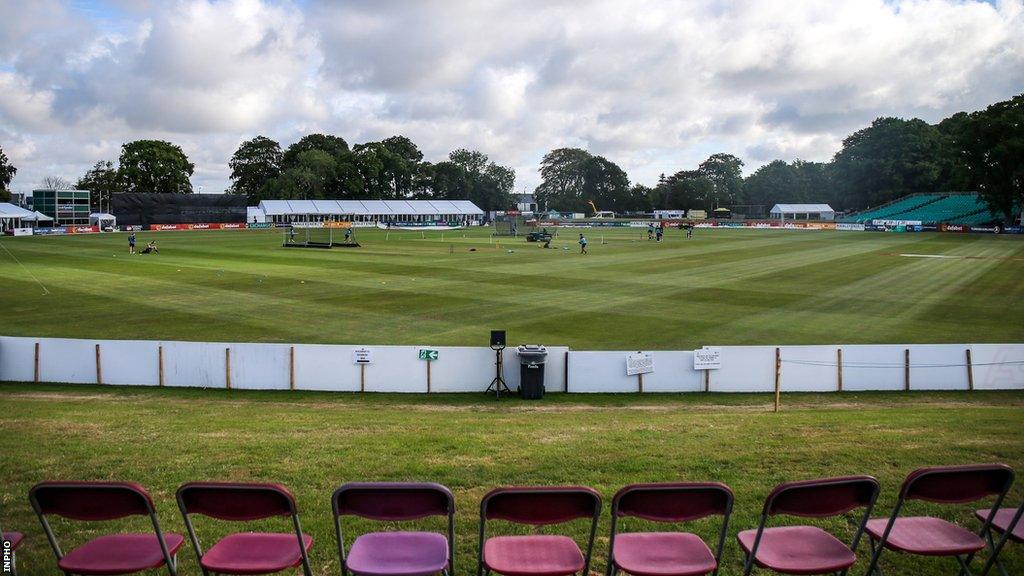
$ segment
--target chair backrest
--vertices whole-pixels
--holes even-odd
[[[657,522],[681,522],[695,520],[713,515],[728,515],[732,509],[733,493],[726,485],[718,483],[667,483],[663,484],[636,484],[627,486],[619,490],[612,499],[612,514],[618,517],[634,517]]]
[[[520,524],[541,525],[558,524],[581,518],[595,518],[600,514],[601,496],[591,488],[575,486],[565,487],[507,487],[494,489],[481,500],[481,517],[488,520],[498,519]]]
[[[380,483],[347,483],[338,488],[332,496],[332,508],[335,516],[352,515],[379,521],[400,521],[415,520],[431,516],[447,516],[454,513],[454,497],[449,489],[439,484],[431,483],[401,483],[384,482]]]
[[[245,521],[262,519],[277,516],[295,516],[296,506],[293,495],[283,485],[264,483],[240,483],[194,482],[182,485],[177,492],[177,498],[182,512],[186,514],[199,514],[225,521]]]
[[[858,508],[869,507],[873,505],[880,489],[878,481],[870,476],[851,476],[782,483],[777,486],[766,499],[763,511],[765,515],[784,515],[821,518],[839,515]]]
[[[125,482],[102,482],[74,481],[66,482],[44,481],[32,487],[29,494],[30,503],[39,515],[57,515],[69,519],[85,521],[99,521],[112,520],[135,515],[151,515],[155,507],[150,495],[141,485]]]
[[[938,503],[965,503],[977,501],[986,497],[1002,495],[1008,490],[1014,479],[1014,474],[1011,468],[1003,464],[977,464],[973,465],[922,468],[911,472],[904,481],[901,491],[901,497],[910,500],[920,500]]]

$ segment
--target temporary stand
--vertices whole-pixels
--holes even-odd
[[[502,393],[506,393],[511,394],[511,390],[508,388],[503,376],[503,351],[505,346],[496,347],[492,345],[492,350],[496,351],[496,375],[485,392],[486,394],[495,393],[496,399],[500,399]]]

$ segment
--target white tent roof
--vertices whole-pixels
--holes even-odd
[[[112,220],[117,218],[113,214],[107,213],[91,213],[89,217],[93,219]]]
[[[33,215],[33,212],[9,203],[0,203],[0,218],[25,218]]]
[[[53,218],[42,213],[37,211],[30,215],[22,217],[23,220],[28,221],[40,222],[47,221],[53,221]]]
[[[329,214],[344,215],[446,215],[452,214],[482,215],[483,211],[470,201],[463,200],[303,200],[262,200],[258,206],[269,216],[283,215]]]
[[[771,213],[815,213],[834,212],[834,210],[829,204],[777,204],[771,209]]]

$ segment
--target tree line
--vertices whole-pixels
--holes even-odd
[[[558,148],[544,155],[539,169],[542,182],[533,191],[542,210],[588,212],[591,201],[601,209],[625,213],[657,210],[728,207],[742,214],[762,213],[777,203],[828,203],[838,210],[855,211],[875,206],[915,192],[978,191],[993,211],[1009,221],[1024,203],[1024,98],[1023,94],[972,113],[960,112],[933,125],[919,119],[880,118],[845,138],[840,149],[829,162],[774,160],[743,177],[743,159],[728,153],[715,153],[698,165],[661,176],[653,186],[631,183],[625,171],[609,159],[578,148]],[[401,135],[351,146],[340,136],[311,133],[285,148],[272,139],[259,135],[242,143],[230,158],[231,185],[227,192],[246,196],[253,205],[264,199],[467,199],[488,211],[512,208],[515,172],[493,162],[482,152],[458,148],[441,161],[429,162],[412,140]],[[80,178],[74,186],[92,191],[95,202],[108,206],[110,194],[121,192],[193,192],[189,179],[195,168],[179,146],[159,140],[140,140],[124,144],[118,163],[99,161]],[[0,190],[5,191],[17,170],[0,149]],[[46,187],[72,187],[61,178],[47,178]]]

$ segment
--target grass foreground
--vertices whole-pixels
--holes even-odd
[[[154,496],[164,530],[184,533],[174,500],[176,486],[191,480],[275,481],[287,485],[296,495],[305,531],[313,535],[312,566],[317,575],[339,574],[329,502],[332,491],[343,482],[360,480],[437,481],[454,490],[457,509],[456,576],[475,575],[478,508],[481,497],[492,487],[514,484],[584,484],[599,490],[606,500],[591,571],[603,574],[607,550],[608,506],[615,491],[628,483],[668,481],[722,481],[733,489],[737,498],[721,574],[733,576],[741,573],[741,556],[734,534],[757,525],[763,499],[781,481],[864,473],[877,476],[883,487],[875,515],[888,515],[905,474],[920,466],[1001,461],[1024,473],[1024,392],[783,394],[783,411],[772,414],[770,394],[618,395],[550,395],[534,403],[511,398],[496,402],[481,395],[404,395],[123,388],[95,386],[0,384],[0,513],[5,529],[25,531],[28,539],[18,558],[22,575],[55,574],[53,555],[27,502],[28,488],[42,479],[133,480],[145,485]],[[882,556],[887,575],[929,576],[954,573],[953,562],[889,554]],[[70,545],[101,529],[146,528],[142,520],[84,526],[57,521],[54,529]],[[970,506],[938,507],[913,503],[911,513],[931,512],[976,530]],[[1010,573],[1024,573],[1024,550],[1010,543],[1003,555]],[[199,576],[194,554],[187,543],[179,554],[181,575]],[[828,529],[848,539],[856,514],[823,523]],[[223,524],[201,521],[196,523],[207,546],[226,529]],[[702,520],[688,526],[710,541],[718,524]],[[864,574],[867,544],[862,544],[852,575]],[[1008,501],[1016,506],[1024,495],[1024,480],[1018,480]],[[349,522],[349,535],[371,528],[366,522]],[[570,527],[578,537],[586,533],[582,523]],[[630,529],[644,528],[646,523],[632,522]]]
[[[5,292],[4,336],[360,344],[486,345],[489,329],[508,329],[510,341],[570,346],[579,350],[685,350],[707,345],[1024,342],[1024,238],[1012,236],[768,230],[698,230],[690,241],[678,230],[669,230],[663,243],[647,242],[644,229],[589,229],[590,255],[578,255],[578,229],[564,229],[548,251],[520,238],[490,238],[490,228],[443,232],[357,230],[359,249],[312,250],[281,247],[282,231],[139,232],[139,245],[156,239],[160,255],[128,256],[126,233],[0,239],[0,276]]]

